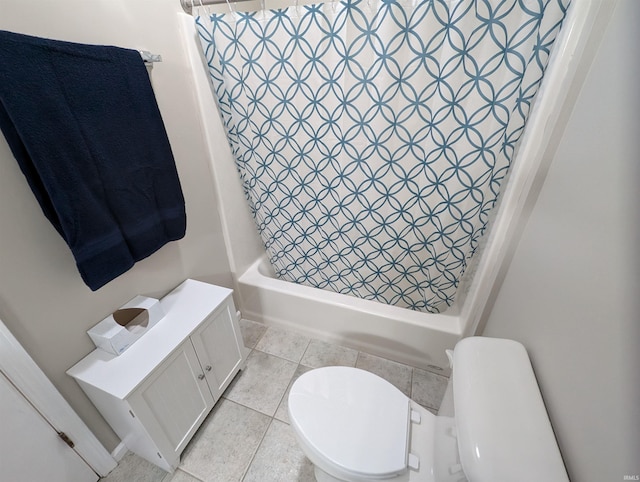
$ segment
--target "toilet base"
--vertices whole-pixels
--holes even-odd
[[[345,482],[328,474],[318,467],[314,465],[314,474],[317,482]]]
[[[317,482],[349,482],[342,479],[338,479],[327,473],[318,467],[314,465],[314,474]],[[392,482],[409,482],[410,480],[409,472],[408,472],[400,476],[395,477],[391,479],[384,479]]]
[[[329,474],[325,472],[317,466],[314,466],[314,474],[317,482],[351,482],[346,480],[336,478]],[[409,482],[412,480],[410,475],[410,471],[408,471],[404,474],[388,479],[383,479],[390,482]],[[377,480],[375,479],[369,479],[372,480]]]

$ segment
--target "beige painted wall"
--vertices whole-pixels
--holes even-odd
[[[625,475],[640,476],[640,378],[637,372],[640,365],[640,254],[640,140],[640,61],[637,26],[640,22],[640,1],[620,0],[579,96],[541,192],[509,269],[483,334],[520,340],[529,351],[571,479],[580,482],[622,481]]]
[[[69,249],[41,212],[4,139],[0,135],[0,317],[109,451],[120,441],[65,371],[94,348],[85,331],[138,293],[159,298],[187,277],[232,287],[232,279],[227,259],[208,158],[190,85],[191,71],[183,51],[176,15],[181,11],[178,0],[46,0],[42,1],[2,0],[0,4],[0,29],[76,42],[114,45],[147,50],[162,55],[164,61],[154,66],[151,77],[173,150],[186,201],[188,221],[187,234],[183,240],[168,244],[129,271],[96,292],[91,292],[81,280]]]

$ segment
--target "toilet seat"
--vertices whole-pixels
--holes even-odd
[[[288,402],[290,419],[306,454],[316,466],[335,477],[354,480],[358,478],[377,479],[391,478],[406,471],[407,467],[410,417],[410,399],[389,382],[367,371],[348,367],[325,367],[308,372],[299,377],[291,388]]]

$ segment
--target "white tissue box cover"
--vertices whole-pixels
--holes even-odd
[[[97,347],[110,353],[117,355],[121,354],[165,316],[158,299],[141,296],[137,296],[86,332]],[[117,322],[117,318],[121,321],[121,316],[127,317],[127,310],[141,310],[141,313],[129,320],[125,326]]]

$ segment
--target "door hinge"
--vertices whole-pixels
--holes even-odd
[[[70,448],[74,448],[75,444],[74,443],[69,437],[66,433],[59,431],[61,432],[57,432],[59,436]]]

